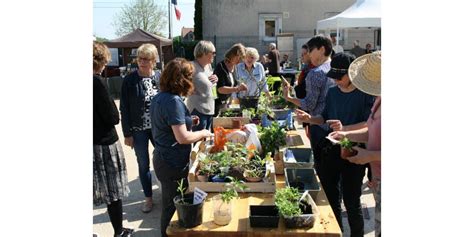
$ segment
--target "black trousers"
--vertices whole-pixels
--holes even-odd
[[[154,169],[157,177],[161,184],[162,198],[161,225],[161,229],[162,237],[167,237],[166,230],[169,224],[176,209],[173,200],[173,198],[179,194],[177,190],[178,186],[178,181],[184,178],[185,187],[188,187],[188,182],[187,177],[188,171],[188,167],[182,169],[178,169],[170,166],[164,161],[158,157],[154,153],[153,161]]]
[[[364,234],[364,223],[360,199],[361,195],[361,189],[363,178],[365,174],[365,166],[354,164],[340,157],[340,146],[336,146],[328,144],[320,150],[320,161],[319,176],[323,187],[341,229],[343,231],[340,200],[341,202],[341,195],[347,211],[351,233],[351,237],[362,237]]]

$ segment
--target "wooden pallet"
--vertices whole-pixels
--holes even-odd
[[[198,181],[196,173],[199,169],[199,159],[196,159],[198,153],[194,154],[194,159],[192,159],[192,165],[189,171],[188,175],[189,187],[189,191],[192,192],[196,186],[202,190],[208,192],[222,192],[226,190],[225,183],[203,182]],[[270,170],[269,176],[265,178],[263,182],[246,182],[245,184],[248,188],[243,192],[250,193],[274,193],[276,188],[276,180],[274,162],[267,162],[266,167],[267,170]],[[238,192],[242,192],[242,190],[237,190]],[[198,151],[202,153],[202,150]]]

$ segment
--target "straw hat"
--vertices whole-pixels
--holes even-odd
[[[376,96],[381,96],[381,51],[377,51],[372,53],[364,55],[358,58],[350,65],[349,70],[349,77],[352,83],[360,90],[368,94]]]

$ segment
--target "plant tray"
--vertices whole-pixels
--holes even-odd
[[[286,148],[283,154],[285,154],[284,159],[284,167],[287,168],[313,168],[314,166],[314,159],[313,155],[312,150],[311,148]],[[289,153],[290,150],[293,154],[294,158],[297,162],[289,162],[288,159],[287,160]]]
[[[274,205],[250,205],[250,217],[249,215],[250,222],[250,226],[254,228],[278,228],[279,220],[279,215],[277,207]]]
[[[321,189],[319,183],[317,179],[315,170],[312,168],[284,168],[285,176],[285,180],[286,186],[291,187],[295,187],[301,192],[308,190],[310,195],[315,199],[317,195]]]
[[[274,119],[279,120],[286,120],[288,116],[288,113],[292,110],[288,109],[272,109],[272,110],[274,113]]]
[[[189,188],[190,192],[192,192],[196,186],[202,190],[208,192],[222,192],[226,190],[226,183],[212,182],[200,182],[197,178],[197,173],[199,169],[199,159],[194,159],[191,167],[188,174]],[[260,182],[247,182],[246,183],[244,179],[245,185],[249,188],[244,191],[247,193],[274,193],[276,188],[276,181],[275,170],[273,162],[267,162],[266,167],[267,170],[271,170],[269,176],[265,178]],[[242,190],[238,189],[237,192],[243,192]]]
[[[300,204],[300,210],[301,208],[303,214],[298,216],[290,217],[283,216],[285,217],[283,217],[285,224],[286,228],[292,229],[295,228],[311,228],[313,227],[315,222],[316,222],[317,216],[319,216],[317,207],[313,200],[311,196],[308,195],[307,202],[308,206],[303,206],[305,205]]]

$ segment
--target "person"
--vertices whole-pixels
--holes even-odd
[[[355,55],[356,59],[357,58],[365,54],[365,50],[360,47],[359,44],[359,40],[355,40],[353,44],[354,44],[354,47],[352,48],[350,52]]]
[[[334,86],[334,81],[326,76],[326,74],[330,69],[330,64],[331,60],[330,57],[332,50],[332,45],[331,41],[327,36],[319,35],[309,40],[307,43],[309,55],[311,62],[315,67],[309,71],[305,79],[305,88],[306,94],[304,98],[300,99],[293,97],[289,95],[290,88],[289,84],[284,85],[283,94],[286,100],[296,105],[311,115],[316,115],[321,114],[324,108],[326,97],[329,87]],[[310,138],[311,146],[314,152],[317,147],[317,143],[320,139],[325,137],[325,134],[328,128],[324,126],[314,125],[310,125],[309,132],[310,130]],[[319,175],[318,169],[319,169],[320,158],[315,156],[315,162],[317,169],[317,174]]]
[[[200,140],[211,136],[210,131],[204,128],[196,132],[191,131],[192,123],[192,119],[189,111],[186,107],[182,98],[191,94],[194,88],[192,83],[194,67],[195,63],[192,63],[182,58],[176,58],[166,64],[159,84],[161,92],[153,99],[151,108],[152,118],[152,133],[156,143],[153,155],[153,163],[156,175],[161,184],[162,197],[161,226],[161,232],[163,237],[167,237],[166,230],[175,211],[175,207],[172,199],[179,194],[177,190],[178,185],[177,181],[184,180],[185,187],[189,186],[187,181],[189,158],[191,151],[191,144]]]
[[[288,54],[284,54],[283,56],[283,60],[281,61],[280,62],[280,68],[286,68],[286,64],[287,66],[289,62],[288,59],[289,58]]]
[[[307,44],[303,44],[301,50],[301,61],[303,64],[301,72],[297,78],[297,82],[294,88],[296,98],[301,99],[302,99],[306,97],[306,82],[305,77],[309,74],[307,73],[315,67],[311,62],[311,58],[309,56],[308,48]],[[303,123],[307,137],[309,138],[309,124],[307,123]]]
[[[334,54],[340,53],[345,51],[344,50],[342,46],[338,44],[336,39],[337,35],[336,33],[332,33],[330,34],[332,45],[333,45],[332,50],[333,48]]]
[[[366,44],[365,54],[369,54],[372,53],[372,45],[369,43]]]
[[[195,69],[192,82],[193,82],[194,91],[186,100],[187,107],[191,114],[199,117],[200,123],[198,126],[193,127],[193,131],[197,131],[203,129],[210,129],[212,125],[212,118],[215,112],[215,103],[214,99],[218,96],[213,94],[213,87],[217,86],[218,78],[213,72],[211,65],[214,59],[215,54],[216,54],[214,45],[209,41],[201,40],[196,45],[194,49],[194,54],[195,60],[192,62]]]
[[[262,91],[270,98],[271,96],[269,92],[268,87],[265,76],[265,72],[262,64],[256,61],[260,57],[256,48],[251,47],[247,47],[245,51],[245,58],[244,62],[237,64],[236,69],[237,78],[240,83],[245,83],[248,90],[239,92],[238,95],[241,98],[247,96],[260,96]]]
[[[268,54],[263,54],[265,55],[261,55],[259,62],[264,66],[264,68],[266,75],[269,75],[269,63]]]
[[[95,205],[107,204],[107,211],[114,230],[114,236],[132,236],[133,229],[123,228],[122,198],[128,196],[129,192],[125,158],[115,127],[119,122],[119,113],[113,100],[109,95],[100,75],[109,61],[111,57],[109,50],[103,43],[93,42],[93,201]]]
[[[340,130],[330,133],[328,137],[339,140],[345,137],[355,142],[363,142],[367,144],[367,149],[353,147],[357,151],[357,155],[347,158],[348,161],[357,164],[365,164],[369,163],[371,167],[375,184],[374,189],[374,197],[376,202],[375,213],[375,232],[376,236],[381,236],[381,52],[380,51],[362,56],[354,61],[349,68],[349,78],[353,85],[363,92],[377,97],[371,110],[371,112],[365,126],[359,129],[350,129],[349,126],[340,128]]]
[[[280,54],[277,48],[275,43],[270,43],[268,47],[269,52],[268,53],[268,66],[269,74],[272,76],[276,76],[277,78],[280,74],[279,75],[280,67]]]
[[[152,99],[159,91],[159,82],[160,72],[153,70],[158,57],[158,51],[154,44],[142,44],[137,51],[138,70],[134,71],[125,77],[122,86],[122,91],[120,103],[120,108],[122,120],[122,128],[125,140],[125,144],[135,150],[138,164],[140,181],[144,192],[145,200],[141,208],[141,212],[148,213],[153,209],[152,192],[152,178],[150,170],[150,161],[148,148],[149,140],[153,146],[154,142],[151,132],[151,127],[150,104]]]
[[[341,191],[343,200],[347,211],[351,236],[358,237],[364,236],[364,223],[360,201],[362,181],[365,174],[365,167],[362,165],[354,164],[341,158],[340,153],[340,146],[334,146],[326,140],[326,144],[319,142],[321,148],[314,155],[320,157],[319,177],[335,216],[342,230],[343,230],[341,211]],[[322,113],[315,116],[311,116],[305,112],[298,109],[296,112],[298,120],[321,125],[325,123],[329,124],[331,129],[340,129],[340,124],[354,124],[353,126],[363,127],[370,113],[370,109],[374,101],[374,97],[359,90],[349,81],[348,70],[349,66],[355,59],[354,55],[347,53],[339,53],[334,56],[331,62],[331,70],[326,75],[336,81],[337,86],[329,89],[326,99],[326,104]]]
[[[234,75],[235,70],[235,66],[245,57],[245,47],[241,43],[237,43],[232,46],[225,54],[225,59],[219,63],[217,65],[213,73],[218,77],[217,88],[217,93],[218,97],[215,101],[215,111],[214,116],[218,115],[220,109],[221,109],[226,105],[232,93],[236,93],[247,90],[247,87],[245,83],[238,84],[236,79]]]

